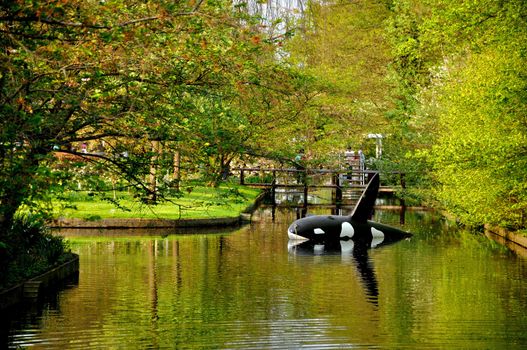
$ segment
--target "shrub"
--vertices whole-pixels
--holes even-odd
[[[3,241],[0,242],[0,289],[7,288],[20,282],[38,275],[44,272],[51,267],[59,264],[65,261],[68,255],[66,253],[67,246],[62,237],[53,236],[45,226],[44,221],[32,216],[27,215],[17,218],[11,228],[3,236]]]

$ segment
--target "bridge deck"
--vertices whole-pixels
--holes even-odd
[[[304,206],[308,205],[309,192],[318,189],[332,189],[332,197],[335,203],[341,203],[345,201],[358,199],[366,187],[370,175],[378,171],[364,170],[336,169],[319,169],[263,168],[238,168],[233,170],[239,172],[240,184],[252,187],[269,189],[274,204],[276,200],[277,193],[284,193],[279,189],[299,190],[303,195],[303,202]],[[378,189],[380,193],[393,193],[405,189],[405,182],[404,173],[396,172],[382,173],[389,176],[399,176],[399,186],[382,186]],[[251,174],[252,183],[246,181],[246,174]],[[330,176],[330,179],[322,180],[324,176]]]
[[[283,184],[261,183],[245,183],[244,185],[249,187],[265,189],[275,187],[273,188],[278,188],[295,189],[293,188],[302,189],[306,187],[309,189],[335,189],[340,187],[343,191],[348,190],[363,190],[367,186],[363,185],[337,186],[338,185],[308,185],[306,186],[302,184]],[[384,193],[394,193],[398,191],[402,190],[402,187],[380,186],[379,188],[379,192]]]

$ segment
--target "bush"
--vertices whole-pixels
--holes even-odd
[[[68,256],[66,253],[67,246],[62,237],[53,236],[45,226],[43,221],[37,218],[28,215],[16,219],[13,225],[3,237],[0,243],[0,289],[7,288],[25,280],[36,276],[44,272],[50,268],[64,262]]]

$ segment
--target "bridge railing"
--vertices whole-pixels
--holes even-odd
[[[333,188],[356,187],[362,187],[366,185],[370,176],[378,171],[370,170],[326,169],[314,168],[271,168],[249,167],[232,168],[232,170],[239,172],[239,181],[241,185],[249,185],[257,187],[269,187],[273,186],[288,187],[304,187]],[[392,177],[396,178],[392,181],[397,183],[398,187],[406,189],[405,172],[390,171],[392,172],[381,172],[381,191],[390,187],[383,184],[383,178]],[[315,185],[309,182],[308,177],[322,176],[325,175],[331,175],[331,184],[319,184]],[[287,180],[292,180],[287,183],[279,183],[280,175],[285,175],[289,177]],[[247,179],[249,174],[253,174],[254,178],[249,181]]]

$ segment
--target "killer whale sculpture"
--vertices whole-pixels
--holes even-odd
[[[373,208],[379,189],[379,173],[374,173],[350,216],[324,215],[319,215],[304,217],[293,222],[288,229],[288,236],[290,240],[309,240],[315,242],[327,242],[352,239],[355,243],[366,244],[371,247],[397,241],[411,236],[411,234],[396,228],[386,225],[368,220],[373,212]]]

